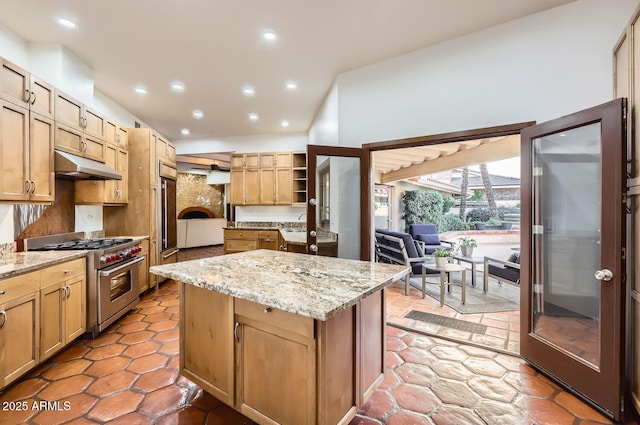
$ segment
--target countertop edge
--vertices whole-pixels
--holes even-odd
[[[36,271],[55,265],[79,258],[86,257],[88,251],[66,251],[62,252],[58,251],[52,255],[52,251],[47,251],[48,258],[38,260],[37,257],[42,256],[45,252],[18,252],[10,255],[13,258],[18,258],[33,257],[32,263],[23,266],[19,266],[12,270],[4,272],[0,272],[0,279],[5,279]],[[54,258],[50,258],[54,254]]]

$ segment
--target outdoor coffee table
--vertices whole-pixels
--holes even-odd
[[[455,255],[453,258],[459,262],[457,263],[464,262],[471,264],[471,283],[474,288],[476,284],[476,265],[484,263],[484,257],[471,257],[467,256]]]
[[[452,284],[450,274],[454,272],[461,272],[462,276],[461,285],[461,300],[464,305],[466,301],[466,267],[459,264],[455,264],[447,263],[444,267],[440,267],[435,264],[426,264],[422,263],[422,298],[425,298],[426,294],[426,274],[427,270],[431,270],[440,272],[440,303],[442,307],[444,304],[445,286],[449,286],[449,291]]]

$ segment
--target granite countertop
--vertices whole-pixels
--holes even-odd
[[[409,267],[378,263],[266,250],[257,250],[151,267],[149,272],[165,277],[293,313],[323,321],[327,320],[353,305],[359,300],[380,290],[409,273]]]
[[[77,250],[79,251],[38,251],[18,252],[10,253],[0,256],[0,279],[9,278],[18,275],[38,270],[50,266],[86,256],[88,251]]]

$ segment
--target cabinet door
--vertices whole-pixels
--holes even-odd
[[[125,149],[117,148],[117,154],[116,169],[122,176],[122,180],[117,181],[117,203],[124,204],[128,203],[128,151]]]
[[[85,106],[83,115],[84,121],[83,125],[85,133],[98,138],[104,139],[105,135],[106,120],[101,114],[94,110]]]
[[[245,178],[245,205],[260,205],[260,169],[246,169],[244,174]]]
[[[165,164],[175,165],[175,148],[170,142],[159,136],[157,137],[156,152],[157,158],[162,160]]]
[[[137,255],[143,257],[143,261],[141,261],[138,271],[139,293],[141,294],[149,288],[149,267],[148,256],[149,256],[148,251],[143,254],[142,252]]]
[[[86,135],[84,138],[84,144],[85,146],[83,156],[87,158],[93,159],[100,162],[105,162],[105,147],[106,143],[102,139]]]
[[[263,168],[272,168],[276,166],[276,153],[261,153],[260,156],[260,167]]]
[[[180,321],[180,373],[198,384],[215,397],[229,405],[233,405],[234,389],[234,363],[233,356],[234,352],[233,321],[233,298],[213,291],[182,283],[181,311],[183,315]],[[183,308],[187,305],[188,309]]]
[[[276,203],[276,193],[275,191],[276,185],[275,181],[276,177],[276,172],[274,168],[264,169],[264,168],[260,170],[260,182],[259,189],[260,205],[272,205]],[[248,185],[246,190],[252,190]]]
[[[275,154],[275,166],[279,168],[288,168],[292,167],[292,153],[290,152],[279,152]]]
[[[103,137],[104,139],[107,143],[116,144],[116,136],[117,132],[118,124],[112,121],[108,120],[105,123],[104,131],[104,135]]]
[[[128,148],[128,129],[120,125],[118,125],[116,131],[116,144],[120,147],[124,149]]]
[[[50,118],[39,115],[32,112],[30,115],[30,124],[29,135],[30,139],[29,148],[29,175],[33,185],[30,196],[32,201],[52,202],[54,198],[55,187],[54,166],[54,121]]]
[[[157,238],[150,239],[149,257],[148,255],[149,261],[149,267],[157,265],[158,249]],[[147,273],[148,277],[148,285],[149,289],[157,286],[158,279],[157,275],[151,273]]]
[[[230,203],[233,205],[244,205],[244,171],[241,167],[240,169],[230,171]]]
[[[18,379],[23,374],[38,364],[40,359],[39,352],[39,293],[35,292],[0,305],[0,320],[4,320],[0,325],[0,358],[2,358],[2,374],[0,378],[0,383],[3,387]]]
[[[40,354],[41,360],[45,360],[64,347],[65,343],[64,318],[64,299],[66,295],[65,282],[61,282],[42,289],[40,293],[40,304],[41,308],[40,325]]]
[[[54,118],[55,90],[52,85],[32,75],[30,77],[30,105],[29,107],[32,113],[36,113],[53,120]]]
[[[31,187],[29,181],[28,166],[29,156],[28,152],[29,134],[29,114],[26,108],[4,101],[0,101],[1,110],[0,115],[0,200],[28,200]]]
[[[59,91],[56,91],[55,116],[55,122],[68,126],[69,126],[78,131],[83,131],[83,104],[77,100]]]
[[[236,407],[239,411],[257,422],[266,423],[315,424],[315,373],[316,367],[313,340],[301,337],[284,331],[281,333],[271,327],[269,331],[258,327],[257,322],[243,322],[243,318],[237,318],[240,325],[240,341],[237,345],[237,355]]]
[[[83,275],[66,281],[65,314],[65,335],[65,344],[67,344],[83,334],[86,329],[86,280]]]
[[[256,153],[254,154],[245,154],[244,157],[244,163],[246,168],[259,168],[260,166],[260,154]]]
[[[0,59],[2,66],[0,74],[0,98],[7,101],[20,106],[27,107],[30,94],[29,91],[29,72],[8,61]]]
[[[275,171],[276,175],[275,179],[276,193],[276,204],[281,205],[291,205],[293,202],[292,175],[292,171],[291,168],[276,168]]]
[[[118,202],[118,189],[119,181],[115,180],[105,180],[104,183],[104,203],[114,203]],[[116,146],[111,144],[106,143],[105,146],[105,157],[104,155],[105,164],[110,167],[117,170],[117,166],[118,150]]]
[[[59,124],[56,119],[55,128],[55,135],[54,144],[56,149],[76,155],[82,156],[84,151],[84,145],[83,134],[80,129],[70,127],[70,126]]]
[[[244,155],[240,154],[233,154],[231,157],[231,161],[230,165],[232,170],[240,169],[244,168]]]

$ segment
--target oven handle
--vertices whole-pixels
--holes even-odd
[[[108,277],[109,276],[113,273],[129,267],[144,260],[144,257],[137,257],[135,260],[126,262],[126,263],[121,265],[121,266],[105,271],[100,272],[100,275],[104,277]]]
[[[179,249],[177,249],[167,254],[162,256],[163,260],[164,259],[168,258],[179,252]]]

